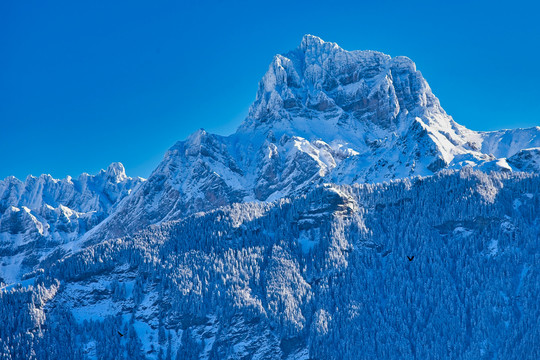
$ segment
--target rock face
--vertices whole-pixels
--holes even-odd
[[[515,168],[521,171],[535,173],[540,173],[540,148],[531,148],[529,149],[524,149],[518,152],[514,155],[508,159],[508,163]]]
[[[274,58],[260,84],[255,100],[243,124],[230,136],[217,136],[201,130],[172,146],[147,180],[127,177],[119,162],[98,174],[55,180],[49,176],[29,177],[24,183],[12,177],[0,182],[0,283],[0,359],[15,359],[197,359],[221,359],[494,358],[540,358],[537,342],[540,319],[535,295],[540,291],[534,256],[538,251],[539,214],[540,127],[488,132],[469,131],[448,116],[411,59],[390,56],[374,51],[349,51],[307,34],[297,49]]]
[[[114,207],[138,185],[142,183],[144,179],[127,177],[122,163],[113,163],[108,168],[95,175],[82,174],[76,179],[69,177],[59,180],[47,175],[36,177],[30,176],[23,182],[13,177],[9,177],[0,182],[0,251],[2,255],[0,267],[0,281],[13,282],[20,278],[24,273],[32,270],[42,259],[53,252],[57,258],[73,247],[73,242],[102,221],[113,211]]]

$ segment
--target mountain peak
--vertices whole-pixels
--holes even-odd
[[[122,163],[118,162],[112,162],[108,167],[106,172],[107,178],[111,179],[113,182],[118,183],[123,181],[127,179],[127,175],[126,175],[124,166]]]
[[[311,34],[305,34],[302,39],[302,45],[311,43],[312,42],[323,43],[326,42],[319,37]]]
[[[305,52],[312,49],[319,49],[322,47],[326,47],[330,49],[340,49],[340,47],[335,43],[331,42],[327,42],[322,39],[319,37],[309,34],[305,34],[307,35],[304,35],[301,42],[300,49],[304,51]]]
[[[374,51],[345,51],[334,42],[326,42],[315,35],[305,35],[299,48],[275,57],[261,81],[256,99],[251,108],[245,123],[241,126],[241,130],[248,130],[260,127],[275,127],[278,123],[280,128],[297,129],[299,124],[308,121],[313,124],[323,117],[325,124],[319,124],[321,128],[326,128],[331,120],[342,125],[346,123],[353,127],[358,127],[358,123],[372,123],[380,127],[386,128],[398,126],[396,119],[404,109],[409,113],[421,107],[428,107],[437,102],[423,78],[410,59],[403,57],[392,58],[388,55]]]
[[[275,56],[259,84],[257,96],[244,122],[235,134],[226,137],[209,133],[201,129],[171,147],[149,179],[135,191],[131,198],[122,203],[113,217],[86,237],[89,242],[100,240],[106,232],[120,235],[124,231],[135,231],[148,224],[234,203],[248,201],[270,201],[300,193],[314,184],[325,182],[341,184],[372,183],[419,175],[431,175],[445,168],[457,168],[487,164],[490,169],[510,169],[504,162],[495,162],[491,152],[506,158],[509,150],[540,147],[540,143],[522,132],[485,135],[468,130],[457,124],[444,111],[412,60],[405,57],[392,57],[376,51],[348,51],[312,35],[306,35],[295,50]],[[519,155],[511,165],[534,167],[535,151]]]

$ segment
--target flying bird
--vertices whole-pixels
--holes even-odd
[[[414,256],[411,257],[407,256],[408,260],[411,261],[414,259]]]
[[[119,337],[123,337],[125,335],[121,333],[117,330],[117,333],[121,336]]]

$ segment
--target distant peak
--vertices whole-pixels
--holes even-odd
[[[305,34],[302,39],[301,45],[304,47],[313,44],[320,44],[324,43],[324,40],[317,36],[309,34]]]
[[[123,164],[119,162],[114,162],[109,165],[106,172],[107,176],[107,177],[118,183],[119,182],[126,180],[127,178]]]
[[[202,139],[206,137],[208,135],[206,131],[202,128],[199,129],[190,135],[188,137],[186,141],[188,144],[193,145],[200,145]]]
[[[203,136],[207,134],[206,130],[204,128],[200,128],[192,134],[195,136]]]
[[[335,43],[331,42],[327,42],[316,36],[309,34],[307,34],[303,36],[302,41],[300,47],[303,51],[305,51],[313,49],[318,49],[324,46],[330,48],[339,49],[339,46]]]

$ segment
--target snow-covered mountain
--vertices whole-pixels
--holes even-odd
[[[237,202],[256,201],[270,201],[302,192],[314,183],[328,182],[346,184],[384,181],[419,175],[431,175],[445,168],[477,167],[486,171],[530,171],[531,167],[522,161],[506,161],[524,149],[540,147],[540,127],[490,132],[474,132],[456,123],[444,110],[413,62],[405,57],[392,57],[375,51],[347,51],[334,44],[311,35],[306,35],[298,48],[284,55],[276,55],[260,83],[256,98],[247,117],[236,133],[226,137],[210,134],[202,129],[173,146],[146,182],[117,208],[117,212],[87,235],[87,239],[121,236],[161,221],[174,220],[199,211],[205,211]],[[530,155],[537,158],[537,151]]]
[[[200,130],[171,147],[148,179],[128,178],[118,162],[97,175],[55,180],[49,176],[29,177],[24,183],[11,177],[0,183],[0,280],[7,284],[0,292],[0,359],[55,358],[72,359],[217,359],[256,358],[263,359],[454,358],[539,358],[540,317],[534,296],[540,284],[535,258],[540,237],[539,214],[540,127],[477,133],[458,124],[444,110],[413,62],[406,57],[393,57],[374,51],[348,51],[308,34],[297,49],[274,58],[260,84],[247,117],[234,134],[222,137]]]
[[[102,221],[113,211],[114,207],[138,185],[142,183],[144,179],[127,177],[123,165],[119,163],[113,163],[108,168],[95,175],[82,174],[76,179],[69,177],[61,180],[55,179],[48,175],[42,175],[38,177],[30,176],[23,182],[11,176],[0,182],[0,282],[11,283],[20,279],[23,274],[32,271],[35,266],[52,254],[58,259],[74,246],[74,242],[84,234]]]

